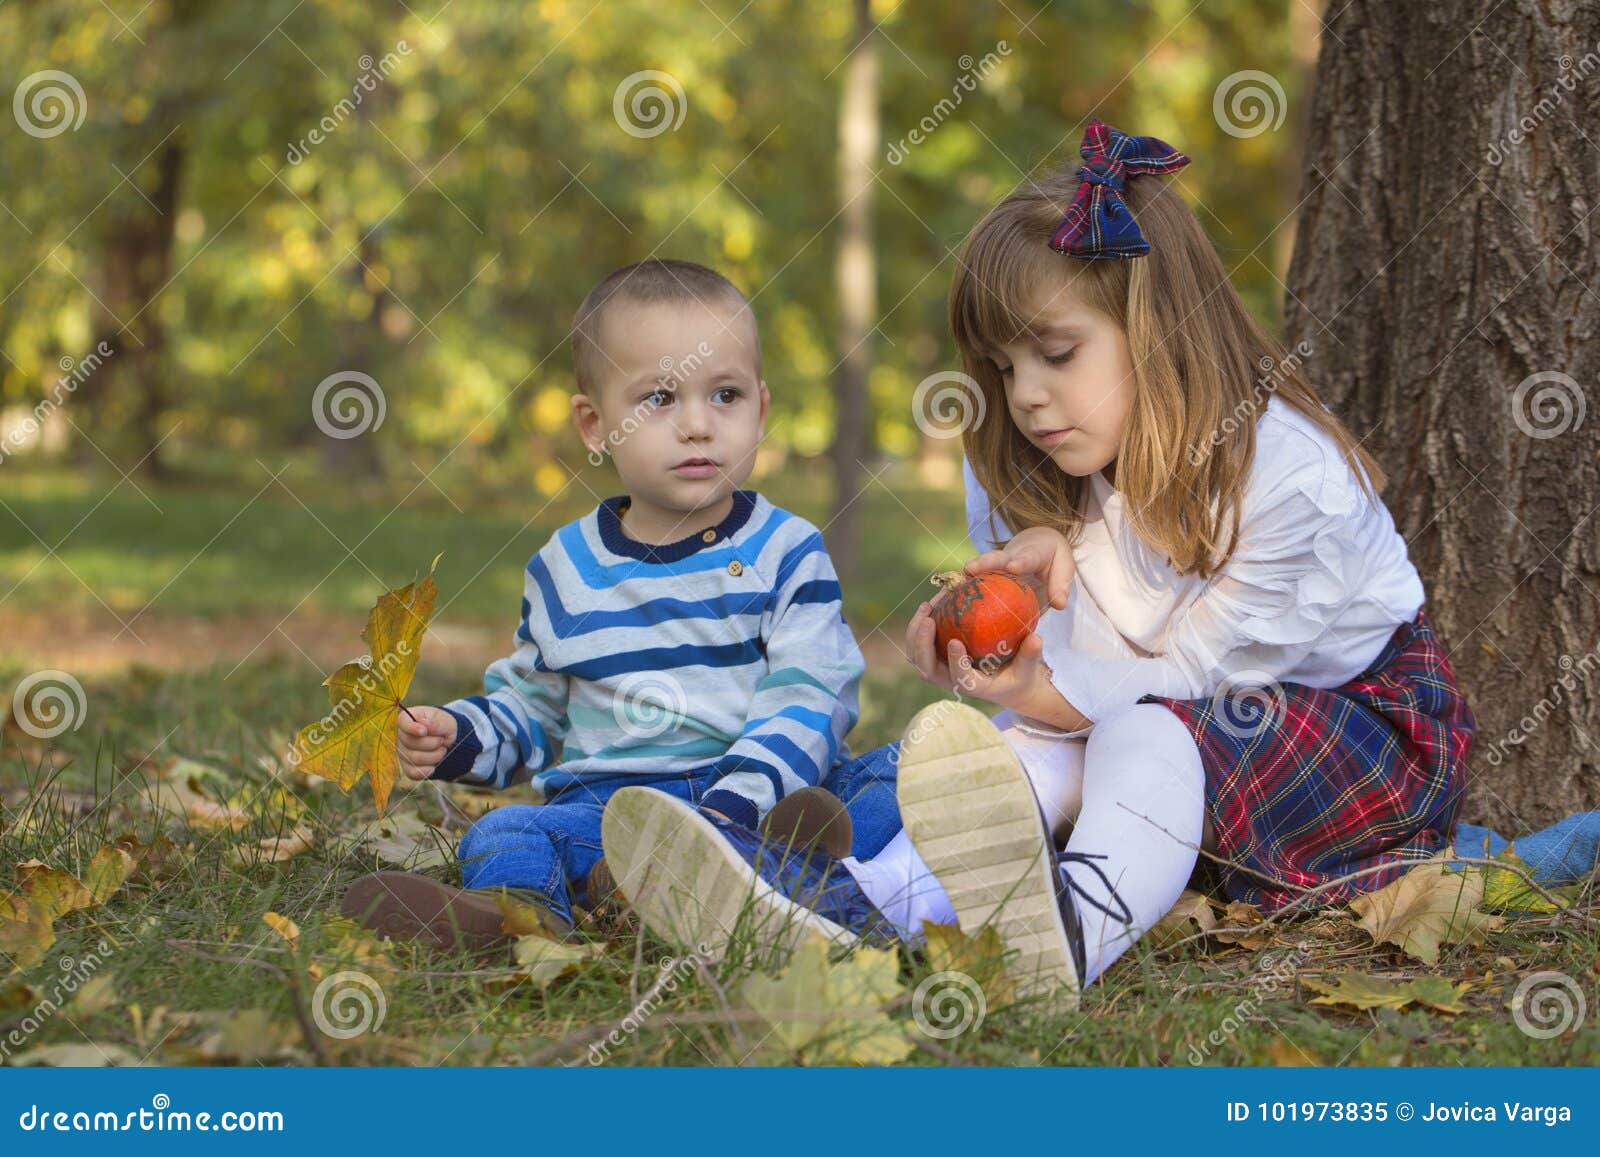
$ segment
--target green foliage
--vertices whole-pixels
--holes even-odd
[[[366,470],[413,477],[413,459],[512,464],[522,482],[550,495],[581,460],[565,430],[568,322],[584,290],[612,267],[660,253],[717,265],[755,297],[775,401],[770,450],[815,455],[831,441],[830,375],[839,356],[833,318],[836,126],[843,60],[852,42],[849,5],[783,0],[760,4],[470,0],[377,6],[345,0],[159,0],[134,12],[88,0],[0,5],[0,66],[13,79],[59,69],[82,86],[84,123],[51,136],[0,131],[0,406],[31,407],[55,388],[62,357],[81,358],[105,337],[119,350],[64,415],[127,467],[165,433],[161,458],[188,466],[221,448],[235,460],[303,445],[347,466],[312,421],[312,391],[331,373],[361,369],[383,385],[388,417],[359,447]],[[881,450],[906,455],[917,445],[908,402],[917,380],[952,360],[942,312],[954,245],[986,207],[1016,183],[1074,160],[1081,122],[1091,115],[1168,137],[1198,158],[1182,179],[1251,303],[1274,320],[1284,253],[1274,230],[1294,206],[1291,131],[1301,98],[1282,0],[1218,6],[1087,1],[1057,5],[879,6],[883,154],[874,198],[880,312],[874,434]],[[1291,118],[1281,129],[1245,140],[1223,134],[1211,114],[1212,94],[1222,77],[1249,67],[1283,78]],[[667,72],[682,89],[682,124],[654,135],[629,134],[612,113],[620,84],[646,69]],[[938,127],[894,164],[888,151],[929,116]]]

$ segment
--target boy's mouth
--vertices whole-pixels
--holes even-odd
[[[719,466],[715,461],[702,457],[695,457],[681,461],[672,467],[672,471],[682,477],[697,478],[705,478],[715,476],[719,471]]]

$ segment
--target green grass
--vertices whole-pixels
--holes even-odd
[[[504,626],[520,605],[523,565],[554,531],[616,490],[612,475],[591,470],[551,501],[530,493],[473,502],[456,486],[450,499],[416,477],[384,492],[345,496],[319,482],[287,474],[275,482],[263,469],[257,481],[152,488],[109,478],[61,473],[9,474],[0,512],[0,607],[22,611],[109,607],[123,617],[144,611],[212,617],[296,609],[364,613],[379,592],[424,572],[435,553],[444,553],[436,574],[449,620]],[[926,592],[929,573],[955,565],[968,554],[960,494],[926,489],[904,468],[897,468],[861,496],[866,527],[859,577],[847,590],[845,610],[859,630],[909,613]],[[801,469],[758,484],[772,500],[822,526],[828,521],[826,479],[815,469]]]
[[[140,665],[82,679],[88,708],[81,725],[44,745],[9,722],[0,738],[0,886],[12,886],[12,866],[32,859],[80,874],[96,851],[125,832],[146,845],[166,833],[175,849],[96,909],[65,915],[44,958],[0,983],[0,1042],[6,1057],[40,1046],[76,1046],[165,1063],[583,1063],[590,1043],[629,1015],[670,949],[629,925],[604,938],[601,956],[546,988],[505,986],[509,963],[389,945],[388,966],[351,956],[334,923],[340,889],[378,863],[338,842],[372,820],[370,792],[279,780],[277,761],[294,729],[326,710],[325,692],[305,660],[293,655],[167,671]],[[1039,1000],[991,1008],[979,1026],[949,1040],[917,1034],[906,998],[890,1012],[918,1041],[909,1064],[1272,1064],[1600,1064],[1600,1001],[1594,1000],[1600,945],[1592,890],[1585,919],[1568,914],[1515,921],[1476,947],[1450,946],[1433,969],[1370,942],[1338,914],[1283,926],[1271,944],[1253,950],[1196,941],[1162,951],[1143,941],[1085,994],[1080,1012]],[[119,610],[227,617],[247,612],[285,613],[303,600],[321,610],[363,615],[380,588],[412,577],[439,550],[447,620],[504,626],[521,593],[521,565],[555,525],[589,507],[587,490],[530,521],[540,502],[507,495],[459,515],[443,498],[420,490],[390,515],[391,498],[320,493],[313,477],[293,476],[305,507],[281,487],[171,486],[149,492],[161,513],[130,487],[60,475],[9,476],[0,525],[1,609],[28,614],[95,606],[97,595]],[[847,610],[858,632],[879,624],[893,637],[933,571],[964,555],[959,495],[921,491],[894,475],[864,495],[867,531],[861,579],[847,590]],[[724,1007],[755,963],[735,959],[708,975],[689,972],[606,1058],[608,1064],[740,1064],[759,1029]],[[1316,1004],[1299,983],[1269,984],[1272,959],[1286,950],[1300,951],[1299,977],[1349,970],[1390,977],[1435,973],[1469,983],[1466,1012],[1358,1012]],[[148,803],[167,759],[203,762],[209,791],[258,801],[244,830],[221,833],[157,814]],[[387,1014],[381,1030],[340,1042],[304,1024],[317,981],[348,965],[381,976]],[[1572,1034],[1536,1041],[1515,1026],[1506,1003],[1521,975],[1548,968],[1568,973],[1590,996],[1589,1020]],[[873,669],[862,687],[862,721],[850,740],[858,752],[890,740],[935,692],[900,669]],[[481,673],[421,668],[410,700],[439,703],[477,688]],[[796,471],[764,487],[775,500],[822,524],[819,479]],[[247,850],[291,826],[301,809],[317,835],[313,848],[279,865]],[[33,1024],[34,1009],[105,942],[95,987]],[[394,812],[442,821],[438,798],[429,787],[401,798]],[[302,933],[294,950],[262,923],[269,910],[295,919]],[[934,970],[925,958],[904,953],[900,977],[908,994]],[[11,687],[26,671],[0,651],[0,686]],[[458,880],[452,861],[427,870]]]
[[[218,669],[87,682],[88,722],[53,741],[60,773],[47,774],[41,744],[9,730],[0,757],[5,803],[0,862],[32,860],[80,873],[97,848],[126,831],[147,843],[165,829],[178,850],[156,879],[137,877],[101,908],[61,918],[58,941],[42,961],[13,978],[48,996],[66,958],[84,961],[102,940],[112,947],[99,969],[111,988],[44,1019],[23,1046],[85,1044],[166,1063],[584,1063],[589,1043],[627,1017],[671,950],[630,927],[610,936],[600,957],[545,989],[503,987],[508,964],[390,945],[388,971],[349,957],[330,929],[341,887],[376,865],[371,855],[341,851],[332,837],[368,822],[372,804],[364,784],[345,797],[330,785],[292,789],[319,834],[316,846],[285,864],[236,865],[233,850],[291,826],[281,802],[261,808],[243,832],[222,833],[157,819],[145,803],[162,756],[180,754],[214,767],[213,790],[257,793],[276,782],[260,758],[276,753],[316,704],[316,687],[288,660],[249,663],[224,682]],[[1205,951],[1196,943],[1161,952],[1142,942],[1086,993],[1077,1013],[1037,1000],[990,1010],[979,1027],[950,1039],[923,1038],[908,1063],[1040,1064],[1248,1064],[1600,1064],[1600,1032],[1593,1020],[1566,1037],[1537,1041],[1517,1030],[1505,1005],[1521,972],[1564,970],[1592,994],[1600,936],[1570,916],[1516,922],[1481,946],[1448,948],[1436,969],[1424,968],[1333,920],[1288,925],[1265,949]],[[723,1008],[749,967],[734,961],[708,978],[689,972],[606,1058],[608,1064],[737,1064],[759,1030]],[[1301,976],[1349,969],[1390,976],[1434,972],[1473,984],[1462,1016],[1422,1011],[1358,1013],[1309,1003],[1313,993],[1289,982],[1270,985],[1272,953],[1302,949]],[[303,1031],[297,1011],[309,1007],[317,980],[350,965],[381,977],[387,1013],[381,1030],[344,1042]],[[892,736],[927,690],[902,678],[869,688],[860,746]],[[269,909],[293,918],[303,933],[294,952],[261,922]],[[441,817],[430,789],[406,796],[395,812]],[[932,972],[928,962],[907,953],[900,969],[908,993]],[[418,697],[435,701],[462,689],[422,675]],[[9,1032],[28,1015],[0,998],[0,1026]],[[891,1014],[911,1028],[911,1011],[903,1000]],[[432,870],[457,880],[452,863]]]

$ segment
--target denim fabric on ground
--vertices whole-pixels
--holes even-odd
[[[588,903],[584,890],[590,869],[602,855],[601,819],[606,801],[623,786],[649,786],[699,806],[718,773],[714,767],[647,778],[622,774],[571,786],[543,805],[510,805],[487,812],[464,834],[459,849],[465,887],[474,889],[512,887],[535,892],[545,906],[569,922],[573,922],[571,902]]]
[[[822,784],[845,804],[851,820],[853,831],[852,855],[861,860],[868,860],[877,855],[901,829],[896,783],[900,744],[895,742],[865,753],[834,768]]]
[[[1585,879],[1600,866],[1600,810],[1572,814],[1543,830],[1515,837],[1513,851],[1528,867],[1529,874],[1541,885],[1559,885]],[[1464,857],[1495,857],[1512,843],[1498,833],[1480,825],[1461,823],[1455,828],[1454,853]]]

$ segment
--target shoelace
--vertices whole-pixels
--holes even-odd
[[[1064,850],[1056,853],[1057,866],[1067,863],[1082,863],[1098,874],[1111,901],[1122,909],[1119,916],[1111,907],[1098,901],[1077,883],[1070,872],[1059,872],[1062,878],[1070,889],[1111,919],[1120,921],[1125,925],[1133,925],[1133,915],[1099,865],[1090,861],[1097,859],[1105,859],[1108,855]]]

